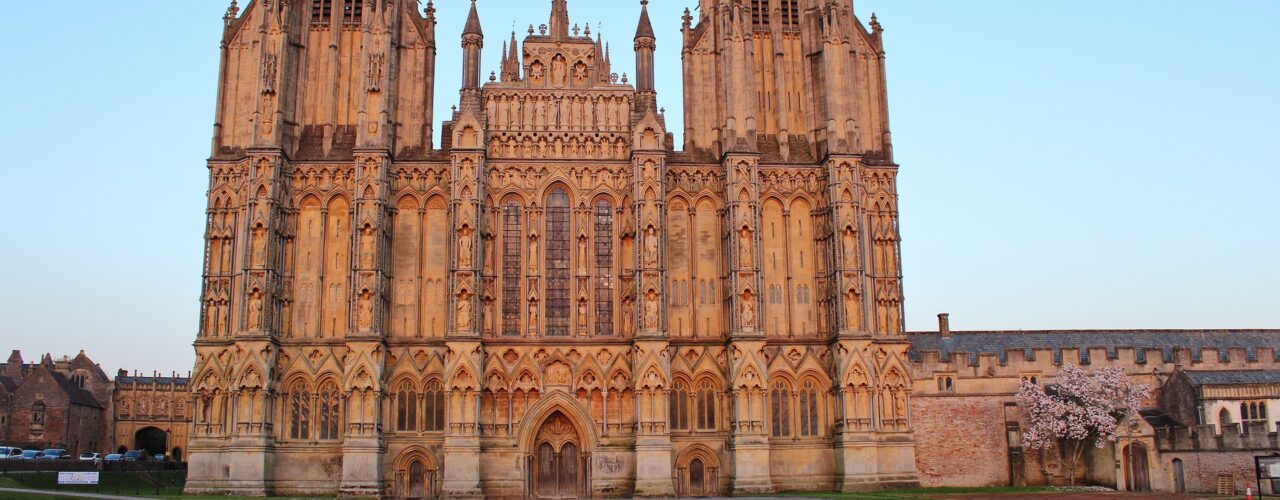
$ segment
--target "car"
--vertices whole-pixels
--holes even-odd
[[[16,459],[21,456],[23,451],[21,448],[4,446],[5,447],[0,447],[0,460],[12,459]]]
[[[145,451],[141,450],[130,450],[125,453],[122,458],[123,461],[143,461],[147,460],[147,456]]]
[[[84,452],[79,455],[79,460],[84,461],[96,461],[101,460],[102,456],[100,453],[92,452]]]
[[[106,462],[118,462],[122,460],[123,454],[114,453],[113,454],[109,454],[105,456],[103,460]]]
[[[23,450],[19,458],[23,460],[29,460],[42,459],[44,456],[44,452],[40,450]]]
[[[155,454],[152,458],[156,461],[164,461],[167,459],[166,458],[165,454],[161,453],[159,454]]]
[[[69,459],[70,457],[65,449],[47,449],[43,451],[44,455],[43,459]]]

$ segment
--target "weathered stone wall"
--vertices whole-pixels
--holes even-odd
[[[979,486],[1008,484],[1009,479],[1008,446],[1005,435],[1004,397],[987,395],[957,395],[953,396],[920,396],[913,399],[911,415],[915,430],[917,466],[922,486]]]

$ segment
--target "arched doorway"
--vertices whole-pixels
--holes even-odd
[[[1174,459],[1172,463],[1173,465],[1174,480],[1175,486],[1175,493],[1186,493],[1185,477],[1183,461],[1180,459]]]
[[[1122,450],[1123,456],[1126,491],[1150,491],[1150,486],[1147,456],[1147,451],[1144,445],[1140,443],[1132,443]]]
[[[681,454],[675,465],[675,470],[677,489],[677,494],[681,496],[715,496],[720,494],[719,475],[719,463],[717,455],[714,451],[702,445],[693,445]]]
[[[135,445],[134,449],[142,450],[146,450],[148,456],[153,456],[157,454],[164,454],[167,450],[167,434],[161,429],[154,427],[145,427],[135,431]]]
[[[399,498],[414,499],[425,499],[436,498],[439,484],[438,469],[432,457],[425,450],[414,447],[402,454],[395,462],[394,482],[392,496]]]
[[[536,498],[575,498],[581,495],[587,482],[587,458],[583,451],[581,436],[572,421],[561,412],[556,411],[546,419],[535,435],[532,452],[527,467],[529,473],[527,477],[531,478],[530,491]]]

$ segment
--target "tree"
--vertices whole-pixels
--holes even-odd
[[[1106,368],[1091,374],[1076,365],[1064,365],[1052,384],[1043,388],[1024,379],[1015,398],[1025,413],[1028,426],[1023,435],[1023,442],[1028,449],[1047,449],[1057,443],[1066,455],[1070,484],[1074,485],[1077,463],[1087,445],[1091,444],[1099,448],[1104,447],[1104,441],[1115,442],[1120,424],[1124,419],[1137,413],[1139,404],[1151,394],[1148,386],[1130,383],[1123,369],[1118,367]]]

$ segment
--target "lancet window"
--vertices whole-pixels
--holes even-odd
[[[772,388],[770,395],[771,424],[772,434],[775,437],[783,437],[791,435],[790,392],[789,388],[784,381],[777,381]]]
[[[600,200],[595,208],[595,335],[613,335],[613,330],[614,289],[613,254],[613,214],[612,207],[608,201]]]
[[[418,416],[418,400],[416,388],[409,381],[402,381],[397,390],[395,402],[396,406],[396,430],[401,431],[413,431],[417,430]]]
[[[714,384],[708,380],[704,380],[699,383],[696,395],[696,402],[697,424],[699,430],[716,430],[716,401]]]
[[[289,388],[289,405],[290,417],[289,438],[294,439],[308,439],[310,435],[311,411],[311,398],[309,388],[304,381],[297,381]]]
[[[339,438],[340,420],[341,416],[340,407],[340,395],[336,384],[331,379],[320,386],[318,404],[319,440],[335,440]]]
[[[423,397],[423,430],[428,431],[440,431],[444,429],[445,404],[444,394],[441,385],[437,380],[429,383]]]
[[[677,380],[673,385],[673,389],[670,393],[670,424],[673,430],[689,430],[689,407],[690,395],[688,387],[683,380]]]
[[[523,207],[515,201],[510,201],[504,206],[502,214],[503,225],[502,234],[503,239],[502,248],[503,253],[502,276],[502,334],[508,336],[520,336],[520,319],[522,308],[522,299],[520,291],[522,275],[522,259],[521,250],[523,234],[522,229],[522,217]]]
[[[570,277],[570,213],[568,196],[562,189],[557,189],[548,196],[546,206],[546,311],[545,316],[548,336],[568,336],[570,327],[569,315],[570,307],[569,287]]]
[[[817,388],[817,384],[811,379],[804,382],[798,395],[799,423],[799,435],[807,437],[819,435],[819,423],[818,400],[819,394]]]

